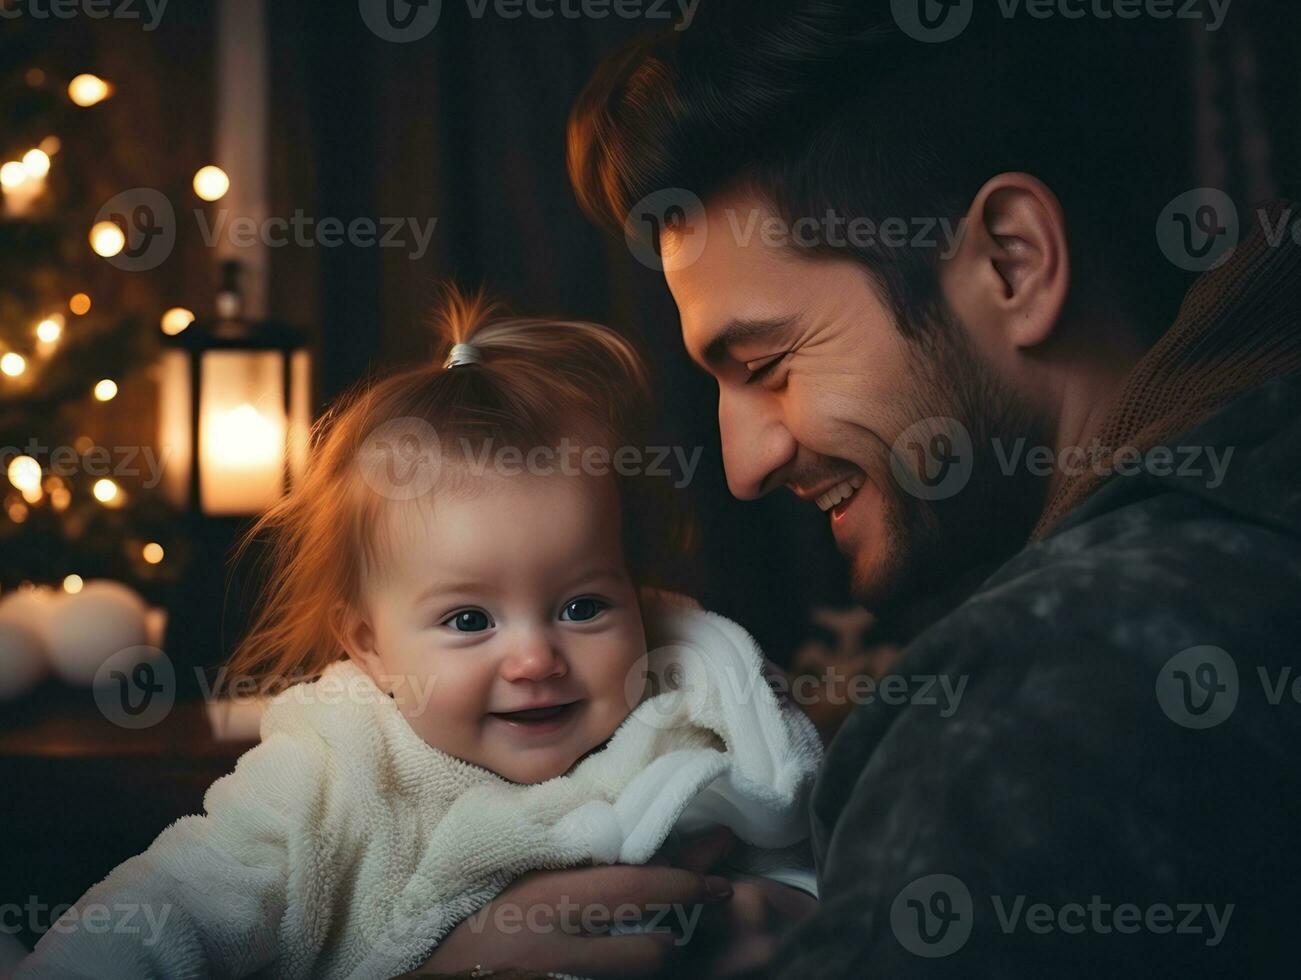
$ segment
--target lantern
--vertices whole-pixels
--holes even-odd
[[[254,322],[244,318],[238,282],[239,262],[223,264],[215,319],[196,322],[165,340],[160,379],[160,444],[170,460],[164,471],[163,492],[176,506],[209,516],[239,516],[255,514],[275,502],[301,474],[306,462],[310,421],[310,359],[299,333],[284,323],[269,321]]]

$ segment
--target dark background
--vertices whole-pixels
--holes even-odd
[[[690,364],[680,345],[676,312],[660,274],[637,262],[624,243],[593,228],[578,211],[565,170],[565,124],[571,105],[601,57],[634,33],[664,28],[664,20],[473,17],[465,0],[444,0],[437,28],[410,45],[386,42],[366,29],[354,0],[268,2],[270,215],[438,219],[431,247],[418,261],[401,248],[293,246],[270,249],[269,313],[306,329],[315,356],[318,408],[368,373],[430,355],[429,317],[440,282],[486,287],[522,312],[595,319],[628,333],[648,352],[660,399],[663,442],[704,449],[695,480],[685,492],[697,517],[701,546],[679,569],[675,585],[748,626],[776,659],[786,662],[812,629],[810,608],[847,605],[842,565],[822,515],[782,491],[756,503],[731,500],[721,470],[713,383]],[[1301,75],[1296,66],[1301,17],[1295,3],[1234,0],[1223,28],[1211,34],[1196,21],[1153,22],[1147,81],[1136,82],[1133,103],[1105,119],[1080,119],[1081,126],[1158,129],[1183,173],[1167,175],[1176,189],[1217,186],[1244,204],[1295,190],[1301,170]],[[44,24],[33,46],[114,80],[116,96],[94,110],[103,148],[94,176],[99,201],[127,187],[155,186],[188,209],[197,203],[187,185],[196,168],[213,161],[216,106],[215,4],[201,0],[172,0],[155,32],[128,21],[78,19]],[[157,271],[131,277],[132,299],[146,318],[181,302],[202,315],[211,310],[215,261],[191,222],[182,220],[176,251]],[[154,393],[143,375],[88,428],[112,429],[117,441],[152,441]],[[1149,178],[1152,161],[1133,160],[1135,179]]]
[[[705,449],[697,478],[688,490],[702,536],[699,551],[681,571],[679,586],[750,627],[774,657],[786,663],[803,639],[817,632],[808,615],[812,606],[846,606],[843,569],[822,514],[782,492],[749,504],[731,499],[720,467],[713,384],[690,364],[680,345],[675,308],[659,274],[636,262],[623,242],[598,232],[579,214],[565,173],[565,122],[571,105],[602,56],[636,32],[664,28],[664,21],[471,18],[467,4],[448,1],[431,36],[412,44],[389,44],[360,29],[354,3],[314,4],[293,0],[271,4],[273,213],[434,216],[440,218],[429,255],[414,263],[396,250],[278,250],[273,256],[272,299],[276,313],[320,326],[321,390],[328,397],[353,382],[365,366],[424,356],[429,346],[424,324],[436,285],[445,276],[467,286],[483,284],[524,311],[561,313],[606,322],[634,336],[652,356],[667,441]],[[1301,75],[1295,64],[1301,29],[1296,5],[1236,1],[1221,31],[1209,33],[1190,21],[1153,25],[1151,82],[1136,87],[1130,114],[1080,124],[1152,128],[1168,133],[1173,156],[1186,165],[1173,187],[1216,186],[1245,203],[1294,189],[1301,164]],[[1135,159],[1136,180],[1149,163]]]
[[[562,314],[607,323],[633,336],[650,355],[662,411],[664,443],[705,449],[690,494],[702,545],[677,576],[676,586],[747,625],[783,660],[805,631],[809,606],[846,603],[841,562],[821,514],[786,495],[747,505],[730,499],[722,472],[712,382],[691,365],[680,346],[675,309],[660,274],[637,263],[625,245],[592,227],[578,211],[565,170],[565,124],[569,109],[602,55],[647,24],[634,21],[472,19],[465,4],[445,2],[438,26],[428,38],[412,44],[388,44],[360,30],[355,5],[288,2],[272,6],[272,47],[285,56],[274,61],[272,112],[280,124],[272,147],[273,213],[307,212],[336,215],[409,215],[439,218],[431,252],[416,263],[397,250],[276,251],[272,260],[272,303],[279,316],[302,314],[301,296],[319,298],[308,317],[320,326],[322,391],[327,397],[350,385],[369,364],[384,365],[428,355],[429,334],[425,327],[437,286],[446,277],[466,287],[485,286],[523,312]]]

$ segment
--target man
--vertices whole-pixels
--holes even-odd
[[[1289,925],[1301,893],[1301,860],[1292,839],[1301,810],[1301,708],[1292,685],[1301,613],[1301,328],[1301,247],[1288,231],[1301,214],[1283,203],[1237,213],[1212,193],[1181,199],[1186,151],[1160,123],[1179,80],[1167,66],[1184,23],[1007,19],[1007,5],[978,5],[970,26],[940,43],[917,35],[952,5],[923,4],[924,24],[903,16],[910,4],[831,0],[712,0],[688,31],[640,42],[608,60],[579,101],[570,128],[570,171],[584,208],[641,247],[647,231],[679,309],[686,352],[716,379],[728,486],[744,500],[785,488],[825,511],[863,604],[887,614],[945,595],[949,610],[911,640],[892,671],[907,695],[861,703],[831,744],[810,812],[821,887],[816,912],[759,894],[722,931],[731,964],[766,960],[783,921],[797,921],[770,963],[781,977],[1124,975],[1273,975],[1296,964]],[[669,894],[669,879],[625,878],[623,887]],[[593,871],[559,884],[601,893]],[[684,864],[703,871],[712,857],[702,850]],[[1207,270],[1178,305],[1193,267]],[[940,688],[961,693],[954,706],[932,696]],[[687,901],[693,878],[672,879]]]

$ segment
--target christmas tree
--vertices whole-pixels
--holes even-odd
[[[0,220],[0,490],[0,592],[28,583],[60,585],[74,592],[82,579],[110,578],[132,585],[155,603],[162,600],[181,558],[176,516],[150,484],[151,469],[141,461],[146,450],[156,464],[157,450],[144,444],[139,424],[128,445],[103,445],[86,433],[101,431],[121,386],[142,378],[154,357],[158,332],[152,311],[131,310],[131,274],[104,260],[127,245],[129,215],[103,215],[91,188],[104,184],[100,148],[106,138],[96,108],[114,95],[111,83],[70,62],[87,57],[84,48],[52,45],[31,18],[7,19],[0,57],[0,181],[4,193]],[[183,329],[184,311],[174,311],[172,322]],[[107,175],[129,188],[130,175]]]

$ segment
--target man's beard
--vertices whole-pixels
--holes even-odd
[[[858,600],[886,618],[916,620],[919,607],[938,615],[966,596],[986,575],[1024,546],[1044,505],[1046,482],[1021,467],[1012,473],[1002,471],[995,445],[1000,443],[1004,456],[1016,439],[1024,439],[1026,447],[1051,444],[1047,421],[982,359],[962,327],[950,321],[935,323],[925,341],[909,341],[914,354],[911,387],[917,396],[903,421],[903,428],[922,419],[954,419],[964,427],[972,448],[970,476],[957,492],[936,500],[922,499],[895,476],[901,466],[915,473],[921,460],[895,456],[887,446],[873,471],[884,476],[875,482],[883,500],[881,538],[872,553],[853,556],[850,587]]]

